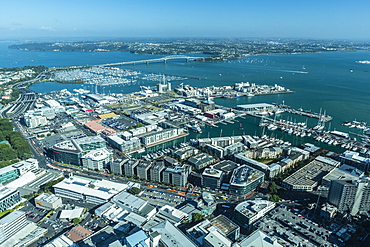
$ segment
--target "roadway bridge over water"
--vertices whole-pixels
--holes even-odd
[[[181,55],[172,55],[170,56],[166,56],[166,57],[150,59],[133,61],[122,62],[112,63],[97,65],[95,65],[99,67],[116,66],[127,65],[134,64],[132,65],[139,64],[147,64],[155,62],[161,62],[165,63],[168,61],[166,60],[180,59],[184,59],[187,61],[185,62],[199,60],[201,61],[205,59],[202,57],[196,57]]]

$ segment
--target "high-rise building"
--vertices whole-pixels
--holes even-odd
[[[328,198],[328,202],[336,206],[340,212],[350,212],[351,215],[355,215],[359,213],[364,213],[370,210],[370,179],[361,179],[357,180],[333,180],[330,186]]]

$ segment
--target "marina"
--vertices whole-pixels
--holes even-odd
[[[284,102],[281,104],[277,104],[278,108],[282,110],[283,111],[288,112],[294,114],[301,115],[307,117],[319,119],[322,122],[328,122],[332,120],[334,118],[331,116],[326,114],[325,111],[322,115],[320,108],[320,113],[316,113],[309,111],[301,109],[303,108],[296,109],[284,104]]]

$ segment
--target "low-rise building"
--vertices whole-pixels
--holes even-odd
[[[113,153],[111,152],[106,148],[101,148],[99,149],[93,150],[89,152],[81,157],[83,167],[88,169],[101,171],[108,167],[111,163],[113,160]]]
[[[219,158],[223,158],[224,156],[225,151],[224,148],[214,145],[208,144],[207,145],[206,144],[204,148],[208,151],[206,152],[208,152],[214,156]]]
[[[124,153],[129,153],[140,148],[141,147],[141,143],[139,138],[137,137],[133,137],[127,140],[125,140],[120,137],[116,135],[106,136],[107,140],[107,142],[114,148],[115,148]]]
[[[255,104],[237,105],[237,109],[240,110],[247,112],[245,113],[254,114],[260,114],[262,115],[267,113],[276,111],[277,109],[278,108],[274,105],[265,103],[257,103]]]
[[[341,167],[337,168],[335,168],[328,173],[328,174],[323,177],[322,181],[322,185],[328,188],[330,187],[331,181],[336,180],[356,180],[364,176],[364,172],[354,167],[347,165],[342,165]]]
[[[223,178],[223,172],[213,168],[214,167],[209,167],[211,168],[206,168],[202,174],[201,180],[202,184],[202,187],[206,188],[215,189],[219,189],[221,185]]]
[[[38,164],[38,160],[34,159],[26,159],[28,160],[18,162],[14,164],[0,169],[0,183],[3,184],[11,181],[16,179],[30,171],[34,171],[38,169],[39,168]]]
[[[201,153],[188,159],[188,163],[193,166],[196,170],[200,170],[214,163],[215,161],[215,159],[210,155],[203,153]]]
[[[272,178],[276,176],[280,173],[280,166],[275,163],[268,165],[253,159],[245,156],[244,153],[237,153],[239,154],[235,154],[234,157],[235,162],[242,164],[245,164],[258,170],[263,172],[270,178]]]
[[[226,238],[227,240],[221,242],[231,242],[230,240],[234,241],[239,238],[240,232],[240,227],[222,214],[210,220],[206,219],[202,221],[196,225],[186,230],[187,235],[189,236],[192,241],[196,243],[200,246],[209,246],[205,243],[206,238],[213,239],[209,236],[214,236],[213,233],[217,232],[223,237],[219,237],[216,239],[222,239]],[[213,234],[209,235],[211,232]],[[217,246],[219,245],[214,245]]]
[[[253,232],[252,234],[244,239],[239,243],[238,242],[238,246],[243,247],[257,246],[272,247],[283,247],[283,245],[279,244],[277,241],[277,239],[269,236],[263,232],[258,230],[258,231]]]
[[[160,160],[162,161],[156,161],[150,168],[150,181],[157,182],[162,182],[163,180],[163,175],[162,173],[165,168],[164,161]]]
[[[56,197],[57,196],[85,202],[97,205],[102,204],[109,201],[112,197],[128,187],[127,185],[113,182],[105,180],[98,180],[86,179],[82,177],[76,176],[72,176],[64,180],[53,186]]]
[[[152,165],[153,164],[149,161],[141,160],[140,161],[136,168],[137,172],[137,176],[141,179],[149,181],[150,179],[150,170],[149,170]]]
[[[241,225],[246,227],[250,225],[254,222],[261,218],[271,210],[275,207],[275,203],[270,201],[264,200],[248,200],[238,204],[235,208],[235,220]]]
[[[196,247],[196,245],[183,233],[176,227],[169,222],[167,221],[163,221],[163,222],[153,227],[150,230],[152,237],[155,232],[157,235],[161,235],[160,242],[162,246],[166,246],[168,247],[172,246],[183,247]]]
[[[339,160],[341,162],[355,167],[365,172],[366,172],[369,170],[370,158],[365,157],[361,156],[358,152],[350,151],[346,150],[343,154],[340,155]]]
[[[235,143],[225,147],[224,150],[224,154],[225,156],[229,156],[229,157],[237,153],[243,152],[245,150],[246,146],[241,142],[236,142],[238,143]]]
[[[28,223],[27,218],[26,220],[25,212],[17,210],[12,212],[0,219],[0,244],[7,240],[25,227]]]
[[[287,178],[283,180],[282,185],[285,188],[289,190],[302,191],[312,191],[321,182],[322,178],[335,168],[339,166],[340,162],[334,160],[326,157],[319,156],[308,164],[291,175]]]
[[[162,175],[163,173],[163,178],[162,182],[166,184],[168,184],[180,187],[184,187],[186,184],[188,180],[188,177],[191,171],[191,167],[187,165],[182,165],[181,167],[167,168],[163,170]]]
[[[66,233],[66,236],[72,240],[73,242],[77,242],[82,240],[86,238],[93,233],[91,232],[85,228],[80,225],[74,226],[71,230]]]
[[[35,203],[36,207],[47,210],[51,210],[56,209],[62,206],[62,201],[60,197],[56,196],[53,194],[43,193],[35,198]]]
[[[199,153],[199,150],[191,146],[185,146],[185,147],[178,149],[174,150],[172,153],[175,158],[180,160],[184,160],[193,156]]]
[[[158,131],[151,131],[138,136],[143,144],[146,146],[152,146],[168,140],[177,138],[182,136],[186,134],[183,128],[168,128],[170,129],[165,129]]]
[[[19,192],[15,189],[9,188],[2,186],[0,186],[0,212],[2,212],[14,206],[20,202],[21,201],[21,197]]]
[[[247,165],[242,165],[234,170],[231,178],[230,181],[229,193],[233,195],[240,196],[244,196],[255,190],[258,187],[264,182],[264,173],[253,168]]]

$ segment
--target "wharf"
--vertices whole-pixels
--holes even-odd
[[[319,119],[322,122],[328,122],[332,120],[333,119],[332,116],[326,114],[316,113],[310,111],[302,110],[304,109],[299,109],[297,110],[289,106],[285,105],[276,105],[281,109],[282,109],[286,112],[299,115],[305,116],[307,117]]]

